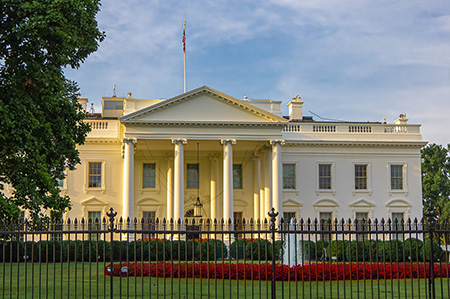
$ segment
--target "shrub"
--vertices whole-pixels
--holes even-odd
[[[440,261],[443,256],[444,252],[437,241],[433,240],[433,262]],[[430,261],[431,253],[431,243],[429,239],[424,242],[422,253],[422,260],[426,261]]]
[[[314,260],[316,260],[316,247],[314,241],[308,240],[302,240],[298,243],[302,245],[302,257],[303,261]]]
[[[419,239],[413,238],[408,238],[403,242],[405,253],[405,261],[420,261],[422,260],[423,250],[423,241]]]
[[[317,251],[317,255],[319,260],[325,260],[325,256],[326,250],[329,245],[329,241],[324,240],[320,240],[316,242]],[[328,259],[331,257],[327,256]]]
[[[230,248],[230,254],[231,258],[236,259],[243,259],[245,255],[245,247],[248,242],[248,241],[240,239],[239,240],[235,240],[231,243]]]
[[[222,240],[217,240],[211,239],[213,240],[204,241],[200,243],[201,257],[200,254],[195,254],[197,255],[197,259],[200,259],[204,261],[209,260],[211,261],[216,260],[223,259],[227,258],[228,255],[227,248]]]
[[[327,248],[327,255],[330,260],[332,257],[336,257],[338,262],[339,261],[344,261],[346,257],[345,251],[349,251],[350,242],[346,240],[331,240]]]
[[[246,257],[252,260],[271,260],[272,258],[272,243],[267,240],[256,240],[254,241],[248,242],[246,245],[245,251],[246,253]]]
[[[349,242],[349,246],[345,251],[346,262],[347,261],[353,262],[364,261],[370,261],[371,255],[371,249],[370,247],[371,243],[367,242],[370,240],[364,241],[358,241],[354,240],[354,241]]]
[[[284,254],[284,245],[286,242],[286,240],[278,240],[276,241],[275,242],[275,259],[278,260],[283,260]],[[293,250],[295,249],[290,249]]]
[[[389,241],[379,242],[378,245],[378,257],[380,262],[402,262],[404,261],[403,250],[403,242],[399,240],[387,240]]]

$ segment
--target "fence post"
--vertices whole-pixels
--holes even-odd
[[[276,217],[277,217],[279,213],[274,211],[276,210],[272,207],[271,211],[268,214],[270,218],[270,227],[272,242],[272,297],[270,298],[275,299],[276,297],[276,276],[275,274],[276,270],[276,266],[275,261],[276,263],[275,245],[275,241],[276,223]]]
[[[429,208],[428,208],[425,215],[427,218],[427,228],[429,235],[430,248],[429,255],[430,253],[429,270],[429,298],[433,299],[437,298],[435,296],[435,291],[434,270],[434,246],[433,241],[435,229],[435,210],[431,207]]]
[[[109,212],[107,214],[110,223],[108,227],[108,229],[110,233],[110,298],[112,299],[113,297],[113,278],[114,268],[113,263],[114,259],[113,250],[113,243],[114,233],[116,229],[114,225],[115,219],[114,219],[117,214],[118,213],[113,211],[115,210],[111,207]]]

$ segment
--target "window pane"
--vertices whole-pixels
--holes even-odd
[[[361,232],[362,231],[363,232],[368,230],[368,213],[366,212],[356,212],[355,219],[356,217],[356,222],[355,220],[356,226],[356,230]],[[368,240],[368,234],[358,234],[357,232],[357,240],[359,241],[363,241]]]
[[[283,189],[295,189],[296,185],[295,166],[295,164],[283,164]]]
[[[355,165],[355,189],[360,190],[362,189],[363,190],[367,189],[367,165]]]
[[[291,223],[291,220],[296,218],[296,213],[294,212],[283,212],[283,219],[284,223],[288,224]]]
[[[319,164],[319,189],[331,189],[331,165],[329,164]]]
[[[233,164],[233,189],[242,189],[242,165],[240,164]]]
[[[156,184],[156,168],[155,163],[145,163],[143,166],[143,188],[155,188]]]
[[[403,188],[403,166],[401,165],[391,165],[391,189],[394,190],[402,190]]]
[[[394,212],[396,213],[392,213],[391,222],[392,220],[392,230],[396,231],[399,230],[404,230],[404,223],[401,222],[404,220],[404,213],[400,212]],[[403,234],[393,234],[392,237],[392,239],[403,239]]]
[[[187,164],[187,169],[186,188],[199,188],[199,165],[197,164]]]
[[[101,186],[101,179],[102,163],[100,162],[90,162],[89,165],[89,182],[88,186],[91,188],[100,188]]]
[[[320,230],[326,232],[328,232],[332,230],[332,213],[330,212],[321,212],[319,213],[320,225]],[[325,234],[321,234],[321,240],[326,241],[330,241],[331,239],[331,235],[329,234],[323,233]]]

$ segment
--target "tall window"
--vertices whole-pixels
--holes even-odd
[[[320,228],[320,229],[323,233],[321,235],[321,240],[326,241],[330,241],[331,239],[331,235],[327,232],[331,232],[332,228],[332,213],[330,212],[319,212]]]
[[[233,164],[233,189],[242,189],[242,164]]]
[[[355,189],[358,190],[366,190],[367,188],[367,165],[356,165],[354,166],[355,176]]]
[[[296,189],[296,179],[295,164],[283,164],[283,189]]]
[[[150,232],[155,230],[155,226],[156,212],[154,211],[144,211],[143,214],[143,221],[144,221],[142,229],[145,231],[148,231],[148,233],[144,233],[143,236],[143,238],[154,238],[155,236],[155,234]],[[176,227],[175,225],[175,229],[177,229]]]
[[[199,188],[199,164],[195,163],[197,164],[187,164],[186,187],[187,188]]]
[[[101,188],[102,174],[102,163],[100,162],[89,162],[89,177],[88,184],[89,188]]]
[[[391,224],[393,232],[394,231],[399,231],[404,230],[404,223],[401,222],[404,220],[404,213],[400,212],[393,212],[391,218],[392,224]],[[403,234],[393,234],[392,237],[392,239],[403,239]]]
[[[362,233],[357,233],[360,232],[368,231],[368,213],[366,212],[356,212],[355,219],[356,217],[355,221],[357,234],[357,240],[360,241],[364,241],[369,239],[368,236],[368,234]]]
[[[331,189],[332,183],[331,168],[331,164],[319,164],[319,189]]]
[[[88,230],[99,230],[101,227],[101,211],[89,211],[88,214]],[[99,234],[97,233],[90,233],[89,236],[89,240],[99,240]]]
[[[390,166],[391,176],[391,190],[403,190],[403,165],[392,165]]]
[[[294,212],[283,212],[283,220],[286,225],[291,223],[292,219],[296,219],[296,213]]]
[[[156,184],[156,167],[155,163],[144,163],[143,166],[143,188],[155,188]]]

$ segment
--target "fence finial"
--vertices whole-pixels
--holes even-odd
[[[115,219],[114,219],[117,214],[118,213],[113,211],[115,210],[111,207],[109,212],[106,214],[109,218],[109,220],[110,224],[109,229],[112,230],[114,226],[114,223]]]

